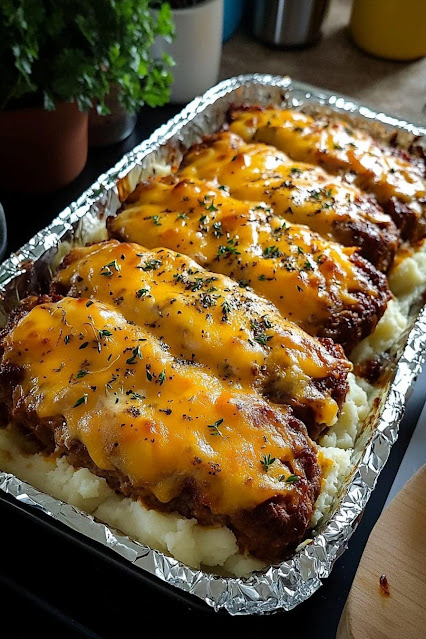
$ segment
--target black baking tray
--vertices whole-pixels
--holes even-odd
[[[261,617],[232,617],[224,612],[216,613],[201,601],[137,569],[114,553],[93,541],[53,521],[43,513],[28,507],[7,495],[0,494],[0,606],[3,628],[13,628],[9,636],[22,637],[28,632],[43,631],[43,637],[123,637],[136,632],[200,632],[249,628],[251,632],[280,628],[284,632],[297,632],[298,639],[334,639],[341,613],[368,536],[382,509],[426,399],[426,373],[424,371],[415,387],[406,409],[397,440],[369,501],[361,522],[349,543],[349,549],[337,562],[321,589],[294,610]],[[91,151],[85,171],[73,184],[52,195],[34,198],[16,198],[8,194],[0,194],[8,218],[9,251],[16,250],[37,230],[48,224],[55,215],[92,183],[94,179],[181,108],[169,106],[162,109],[143,110],[134,133],[124,142],[104,150]]]

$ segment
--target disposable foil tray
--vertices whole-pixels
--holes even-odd
[[[411,309],[409,329],[393,353],[394,371],[391,380],[383,390],[381,399],[358,440],[353,455],[354,470],[343,486],[328,517],[314,533],[312,541],[303,547],[290,559],[244,578],[228,578],[193,569],[158,551],[133,541],[78,509],[42,493],[13,475],[0,472],[0,488],[23,503],[37,508],[68,527],[106,546],[141,570],[201,599],[216,610],[224,609],[231,614],[259,614],[292,609],[312,595],[329,574],[337,558],[344,552],[397,437],[399,425],[410,390],[426,356],[426,307]],[[94,230],[110,215],[114,215],[119,207],[119,187],[123,196],[137,184],[157,170],[158,166],[177,163],[185,149],[205,135],[217,131],[224,122],[227,109],[232,103],[273,104],[297,108],[310,113],[333,112],[384,140],[397,133],[397,144],[406,148],[416,138],[426,135],[424,128],[372,110],[345,97],[297,82],[287,77],[254,74],[236,77],[222,82],[194,100],[180,113],[129,153],[113,168],[101,176],[79,199],[68,206],[48,227],[41,231],[0,266],[0,320],[4,322],[9,312],[25,294],[41,291],[51,276],[51,265],[63,241],[80,244],[92,239]]]

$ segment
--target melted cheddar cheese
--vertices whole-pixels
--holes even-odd
[[[273,209],[275,213],[284,216],[288,221],[299,224],[305,224],[324,237],[333,238],[342,241],[341,224],[357,225],[361,222],[384,227],[390,222],[390,218],[363,196],[359,189],[330,176],[320,168],[301,162],[295,162],[282,152],[265,144],[247,144],[235,133],[223,132],[188,151],[179,172],[182,178],[197,178],[210,181],[219,186],[225,185],[234,198],[254,202],[264,202]]]
[[[246,142],[257,141],[272,145],[299,161],[317,163],[332,171],[349,171],[356,175],[358,186],[374,193],[380,202],[385,202],[393,197],[411,204],[421,215],[421,206],[418,200],[426,197],[426,186],[420,168],[391,149],[381,146],[368,134],[341,120],[332,120],[326,117],[313,118],[298,111],[269,108],[261,109],[249,108],[232,111],[230,130],[242,137]]]
[[[351,365],[345,358],[331,353],[318,341],[290,322],[283,319],[274,307],[228,278],[205,270],[189,258],[166,249],[148,250],[136,244],[122,243],[112,240],[100,244],[73,249],[54,278],[54,289],[67,295],[88,297],[115,305],[126,318],[162,341],[174,357],[210,367],[211,372],[234,386],[250,390],[267,386],[273,400],[310,408],[317,423],[331,425],[336,419],[340,407],[324,381],[334,377],[344,382]],[[148,217],[147,228],[164,229],[166,236],[173,230],[177,213],[160,215],[161,223],[156,225]],[[142,224],[138,238],[150,239],[154,245],[155,234],[150,235]],[[196,234],[189,225],[190,236],[195,238]],[[190,224],[190,219],[185,217],[181,223]]]
[[[284,317],[295,322],[310,334],[316,335],[333,315],[356,305],[357,301],[354,295],[360,291],[374,298],[377,293],[363,273],[350,259],[355,249],[347,248],[323,238],[305,226],[292,224],[273,213],[269,207],[237,201],[225,192],[199,180],[164,178],[139,185],[116,218],[110,220],[109,228],[112,235],[121,239],[139,242],[149,247],[164,246],[190,256],[211,270],[228,275],[273,302]]]
[[[13,326],[3,341],[2,365],[18,367],[22,374],[13,391],[13,411],[16,415],[24,412],[56,429],[55,436],[69,446],[75,440],[84,444],[92,460],[100,470],[118,471],[128,477],[134,487],[153,494],[161,502],[166,503],[178,495],[188,479],[195,480],[201,501],[214,513],[227,514],[255,506],[274,496],[282,494],[297,497],[306,479],[290,483],[287,478],[302,471],[295,453],[300,435],[286,427],[286,410],[276,411],[256,394],[232,390],[201,367],[180,363],[170,355],[150,333],[126,321],[124,317],[110,306],[85,299],[64,298],[57,302],[42,303],[31,310]]]

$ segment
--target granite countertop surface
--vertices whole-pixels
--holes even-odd
[[[243,25],[235,35],[224,44],[220,73],[220,80],[244,73],[269,73],[279,75],[288,75],[297,80],[344,94],[375,108],[413,122],[426,125],[426,58],[410,62],[396,62],[375,58],[361,51],[352,41],[348,29],[351,7],[351,0],[332,0],[328,13],[324,22],[320,41],[310,47],[294,50],[281,50],[269,47],[255,40],[250,31],[250,24]],[[246,22],[250,22],[251,16],[247,16]]]

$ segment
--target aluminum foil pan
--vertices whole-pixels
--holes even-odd
[[[339,498],[327,521],[321,523],[311,542],[304,546],[290,559],[244,578],[227,578],[192,569],[176,560],[134,541],[69,505],[44,494],[12,475],[0,472],[0,488],[21,502],[39,509],[70,528],[106,546],[142,570],[201,599],[216,610],[224,609],[231,614],[259,614],[292,609],[312,595],[330,573],[335,561],[344,551],[395,442],[408,395],[426,357],[426,309],[412,309],[410,330],[394,351],[395,364],[393,378],[382,391],[380,404],[358,440],[354,454],[354,471],[342,488]],[[159,164],[179,162],[182,151],[204,135],[215,131],[223,124],[227,107],[241,102],[285,105],[311,112],[332,111],[379,137],[388,137],[398,131],[398,145],[406,147],[418,136],[426,136],[426,129],[370,109],[344,97],[294,81],[290,78],[256,74],[236,77],[222,82],[192,102],[178,115],[129,153],[113,168],[103,175],[75,202],[68,207],[45,229],[41,231],[0,266],[0,319],[4,319],[20,298],[29,293],[39,291],[50,277],[52,261],[64,241],[79,244],[91,239],[94,231],[107,216],[115,213],[119,205],[119,188],[123,196],[133,188],[137,182],[156,171]]]

